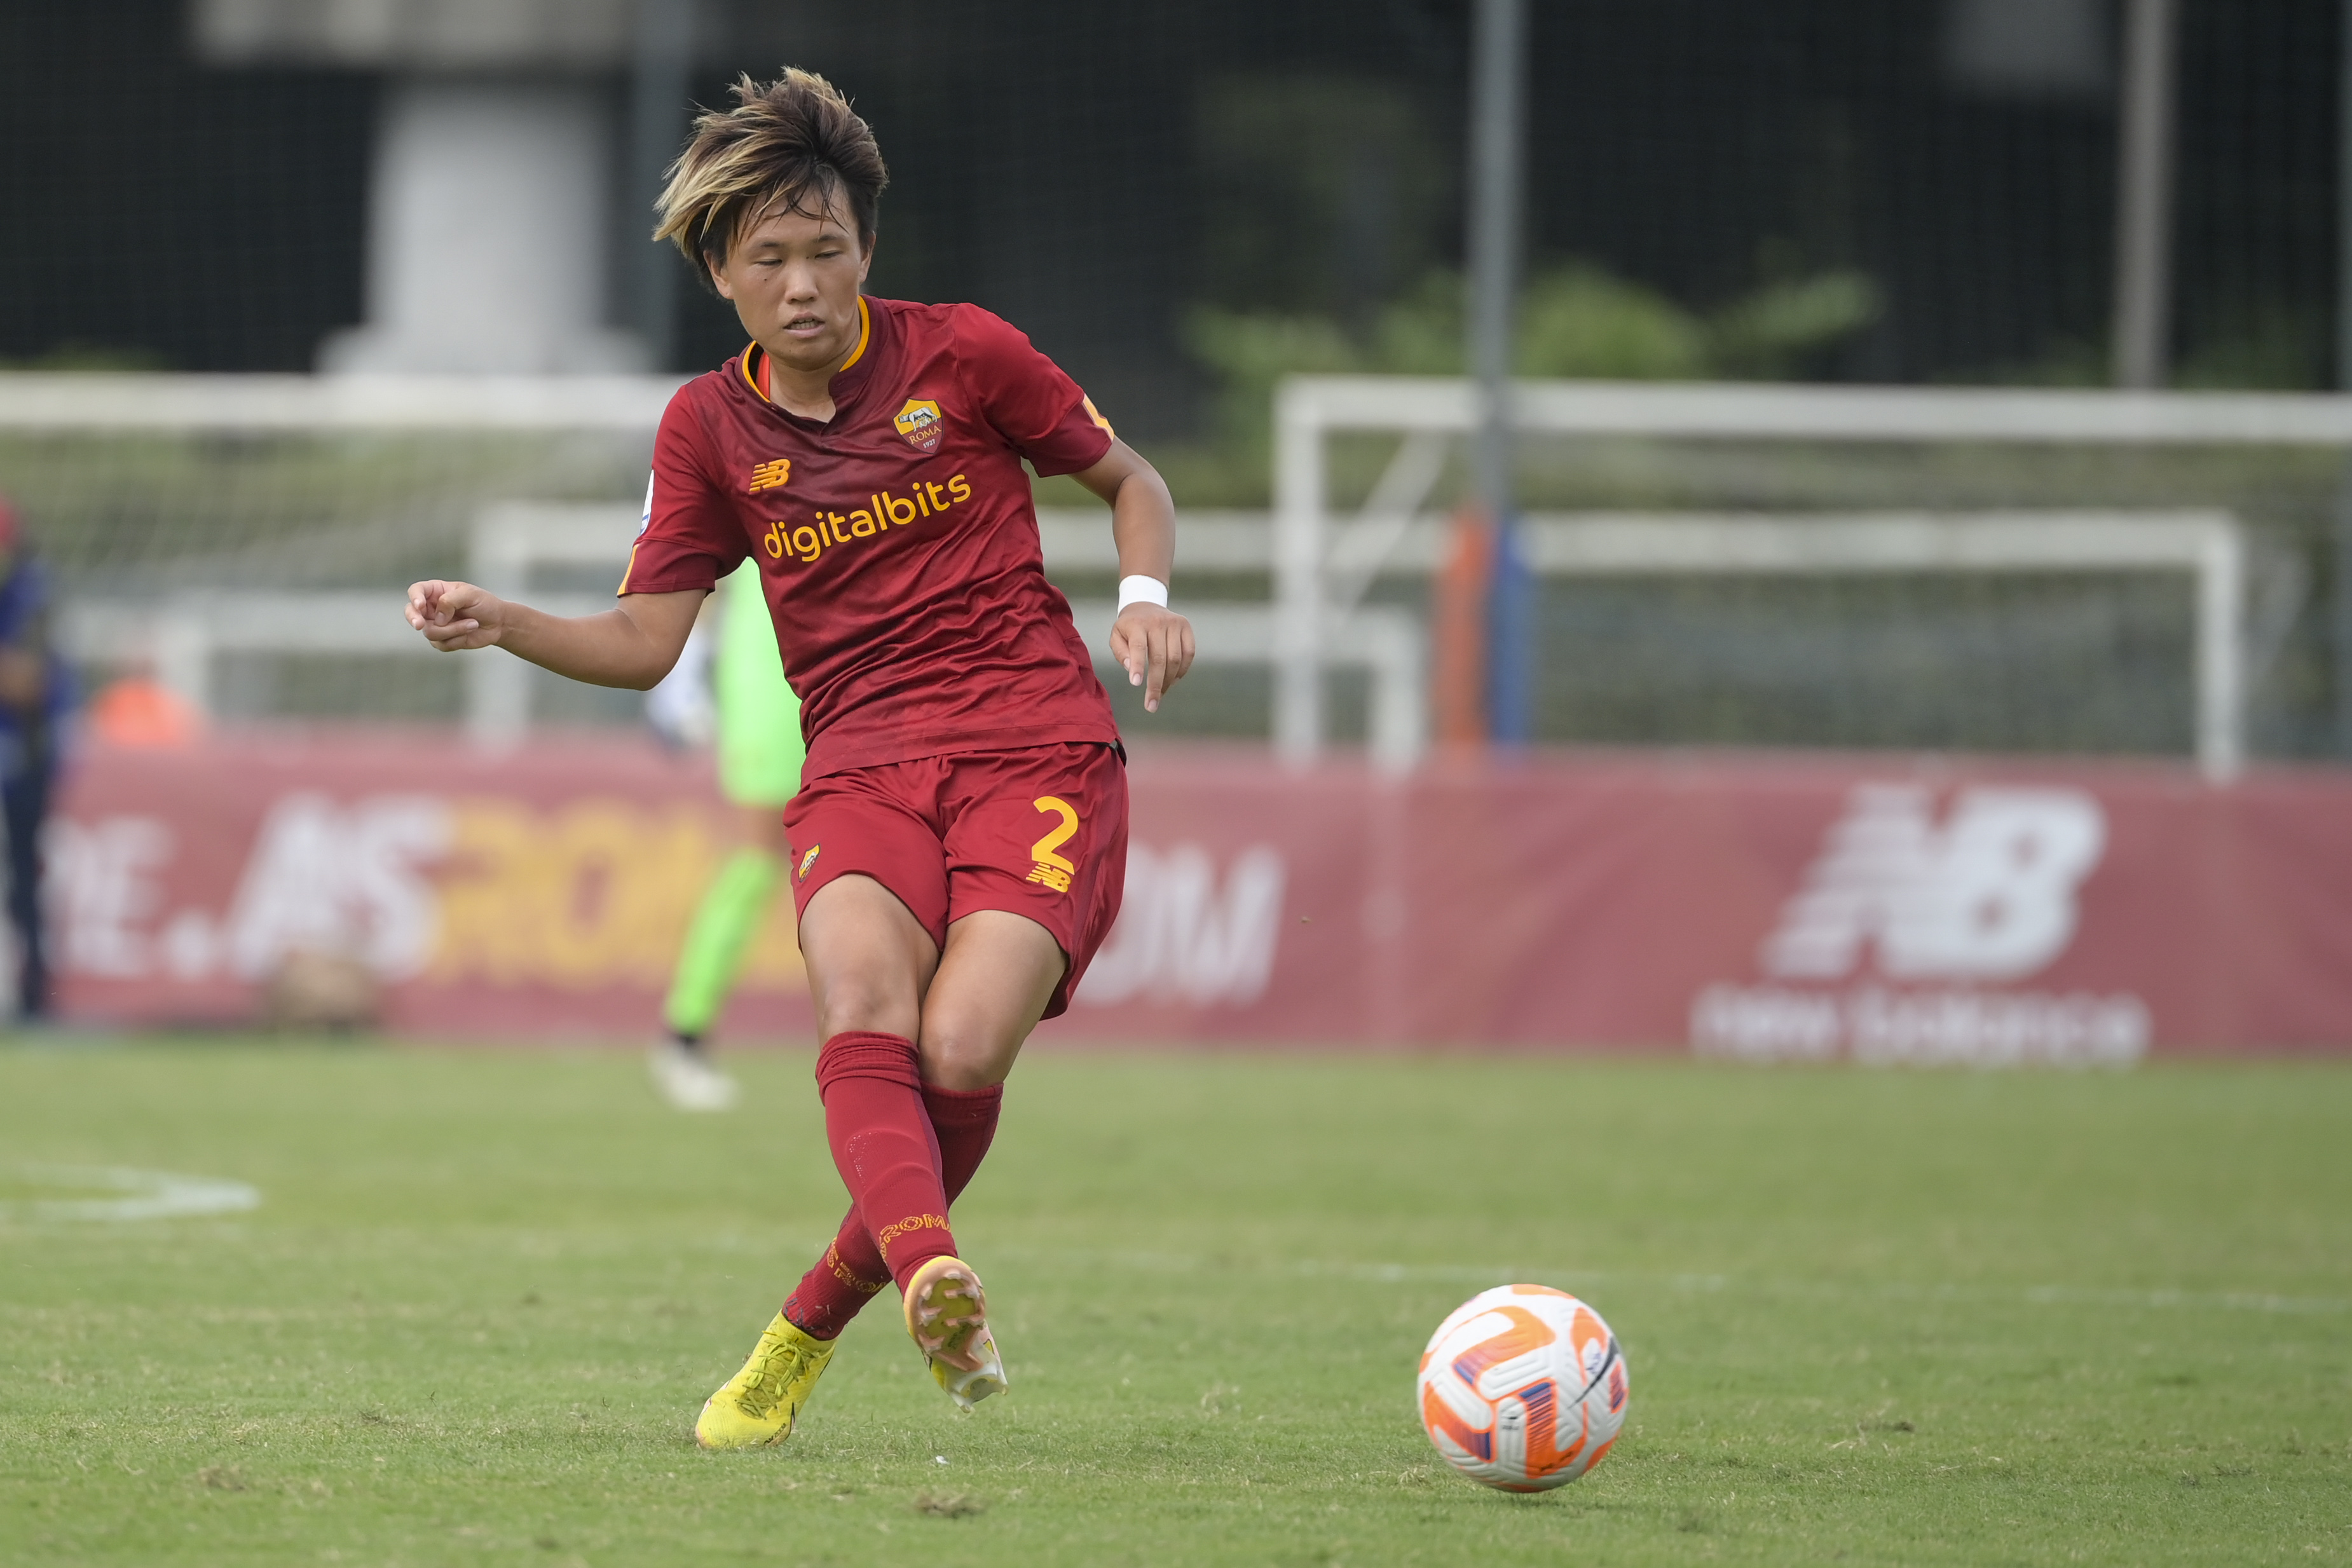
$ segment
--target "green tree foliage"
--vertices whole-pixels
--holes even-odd
[[[1578,261],[1542,273],[1529,282],[1520,300],[1514,368],[1526,377],[1644,381],[1788,378],[1875,319],[1880,303],[1874,284],[1860,273],[1839,271],[1768,284],[1708,314],[1693,311],[1655,290]],[[1285,374],[1346,372],[1458,375],[1465,370],[1464,289],[1458,275],[1440,269],[1378,311],[1368,331],[1351,332],[1331,316],[1201,308],[1189,321],[1190,347],[1217,381],[1216,423],[1223,443],[1262,460],[1268,445],[1273,389]]]

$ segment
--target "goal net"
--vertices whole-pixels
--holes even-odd
[[[1520,389],[1519,543],[1531,598],[1532,738],[1539,744],[1879,747],[2193,758],[2221,777],[2245,758],[2334,753],[2340,682],[2329,627],[2349,403],[2334,398],[1559,383]],[[415,577],[472,572],[558,606],[609,596],[640,501],[654,428],[675,382],[665,378],[467,379],[0,374],[0,483],[63,583],[65,640],[92,681],[150,664],[219,719],[634,724],[639,699],[512,669],[502,653],[438,658],[404,627],[396,595]],[[1290,381],[1278,397],[1273,506],[1208,513],[1181,507],[1178,601],[1200,623],[1204,661],[1181,696],[1138,730],[1275,741],[1293,756],[1366,744],[1381,762],[1407,767],[1430,747],[1431,603],[1448,559],[1474,404],[1463,382],[1405,378],[1323,377]],[[1064,483],[1040,496],[1046,563],[1098,647],[1118,572],[1101,508]]]
[[[2326,754],[2336,747],[2327,594],[2352,400],[2319,397],[1550,382],[1514,390],[1520,516],[1513,542],[1526,592],[1532,738],[1588,744],[1787,746],[2193,757],[2211,778],[2228,778],[2248,755]],[[1292,379],[1277,397],[1274,578],[1281,619],[1274,728],[1285,751],[1304,758],[1344,733],[1348,716],[1317,650],[1362,605],[1427,598],[1421,581],[1448,559],[1446,515],[1463,497],[1462,446],[1477,415],[1472,387],[1457,380],[1354,376]]]
[[[601,503],[636,515],[656,427],[675,382],[657,378],[489,379],[19,374],[0,376],[0,485],[61,584],[61,639],[93,683],[129,668],[152,667],[216,719],[456,720],[464,708],[469,663],[433,654],[404,623],[400,591],[416,578],[466,573],[473,538],[486,512],[509,500]],[[635,717],[635,698],[550,680],[542,699],[547,717],[591,721]],[[617,571],[601,561],[550,562],[533,587],[542,592],[610,595]]]

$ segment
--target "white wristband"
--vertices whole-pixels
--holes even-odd
[[[1121,612],[1132,603],[1146,602],[1163,608],[1169,603],[1169,592],[1167,584],[1155,578],[1145,575],[1131,575],[1121,578],[1119,584],[1118,609]]]

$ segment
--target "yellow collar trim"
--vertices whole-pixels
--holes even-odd
[[[861,295],[858,299],[860,318],[860,332],[853,351],[836,371],[836,374],[848,370],[858,362],[867,349],[871,337],[871,313],[866,298]],[[761,387],[759,377],[752,368],[752,356],[762,351],[755,341],[748,346],[739,360],[739,369],[750,388],[765,402],[772,403],[772,400]]]
[[[860,317],[860,330],[857,342],[852,352],[838,369],[844,372],[857,363],[866,350],[871,338],[871,316],[866,298],[861,294],[858,298]]]

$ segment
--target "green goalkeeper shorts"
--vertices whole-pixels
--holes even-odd
[[[749,560],[719,584],[720,603],[712,682],[718,718],[718,760],[721,789],[730,800],[743,806],[782,808],[797,793],[804,754],[799,699],[786,681],[772,618],[763,596],[758,563]]]

